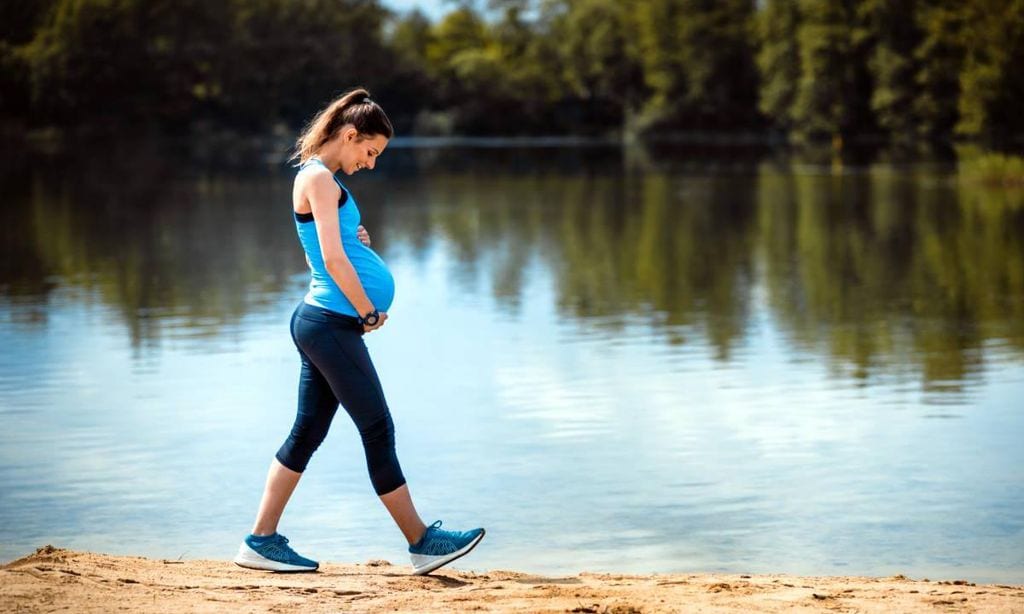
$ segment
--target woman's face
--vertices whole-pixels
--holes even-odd
[[[364,169],[373,169],[377,158],[384,150],[388,143],[388,139],[382,135],[361,136],[353,128],[345,132],[342,139],[342,149],[340,158],[342,171],[349,175]]]

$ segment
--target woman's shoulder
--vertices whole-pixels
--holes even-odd
[[[321,163],[310,160],[298,165],[296,172],[297,177],[333,177],[333,175],[327,167]]]
[[[325,166],[318,164],[308,164],[299,168],[295,178],[295,185],[303,187],[310,187],[318,190],[323,189],[330,189],[337,192],[341,189],[339,184],[332,173]]]

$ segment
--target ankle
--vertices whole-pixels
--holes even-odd
[[[421,525],[418,530],[411,534],[407,534],[406,537],[409,544],[411,546],[415,545],[421,542],[426,533],[427,529],[426,525]]]
[[[251,532],[251,535],[258,537],[268,537],[276,534],[276,527],[272,528],[260,527],[256,526]]]

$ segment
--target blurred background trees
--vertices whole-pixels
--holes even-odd
[[[882,141],[973,139],[993,143],[1019,143],[1024,136],[1024,0],[520,0],[456,1],[434,22],[419,12],[397,13],[375,0],[24,0],[0,4],[0,117],[7,128],[100,126],[200,131],[213,128],[262,133],[275,128],[294,130],[325,102],[351,85],[365,84],[387,108],[401,133],[489,135],[661,135],[692,132],[759,134],[769,129],[797,140],[867,139]]]

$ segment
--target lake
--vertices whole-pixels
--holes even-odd
[[[580,571],[788,573],[814,575],[888,575],[1021,583],[1024,579],[1024,209],[1021,194],[966,185],[949,163],[871,160],[845,165],[740,148],[499,145],[483,142],[389,149],[373,172],[343,179],[357,197],[375,248],[393,270],[398,291],[386,326],[366,337],[396,422],[399,456],[422,517],[454,528],[487,527],[487,539],[456,567],[570,574]],[[309,280],[290,214],[291,172],[278,155],[183,158],[154,147],[111,146],[4,157],[0,216],[0,561],[17,558],[44,544],[135,556],[229,559],[251,526],[269,463],[294,419],[299,361],[288,332],[288,320]],[[326,562],[383,559],[408,565],[404,542],[371,489],[356,429],[341,412],[289,505],[280,528],[300,553]]]

